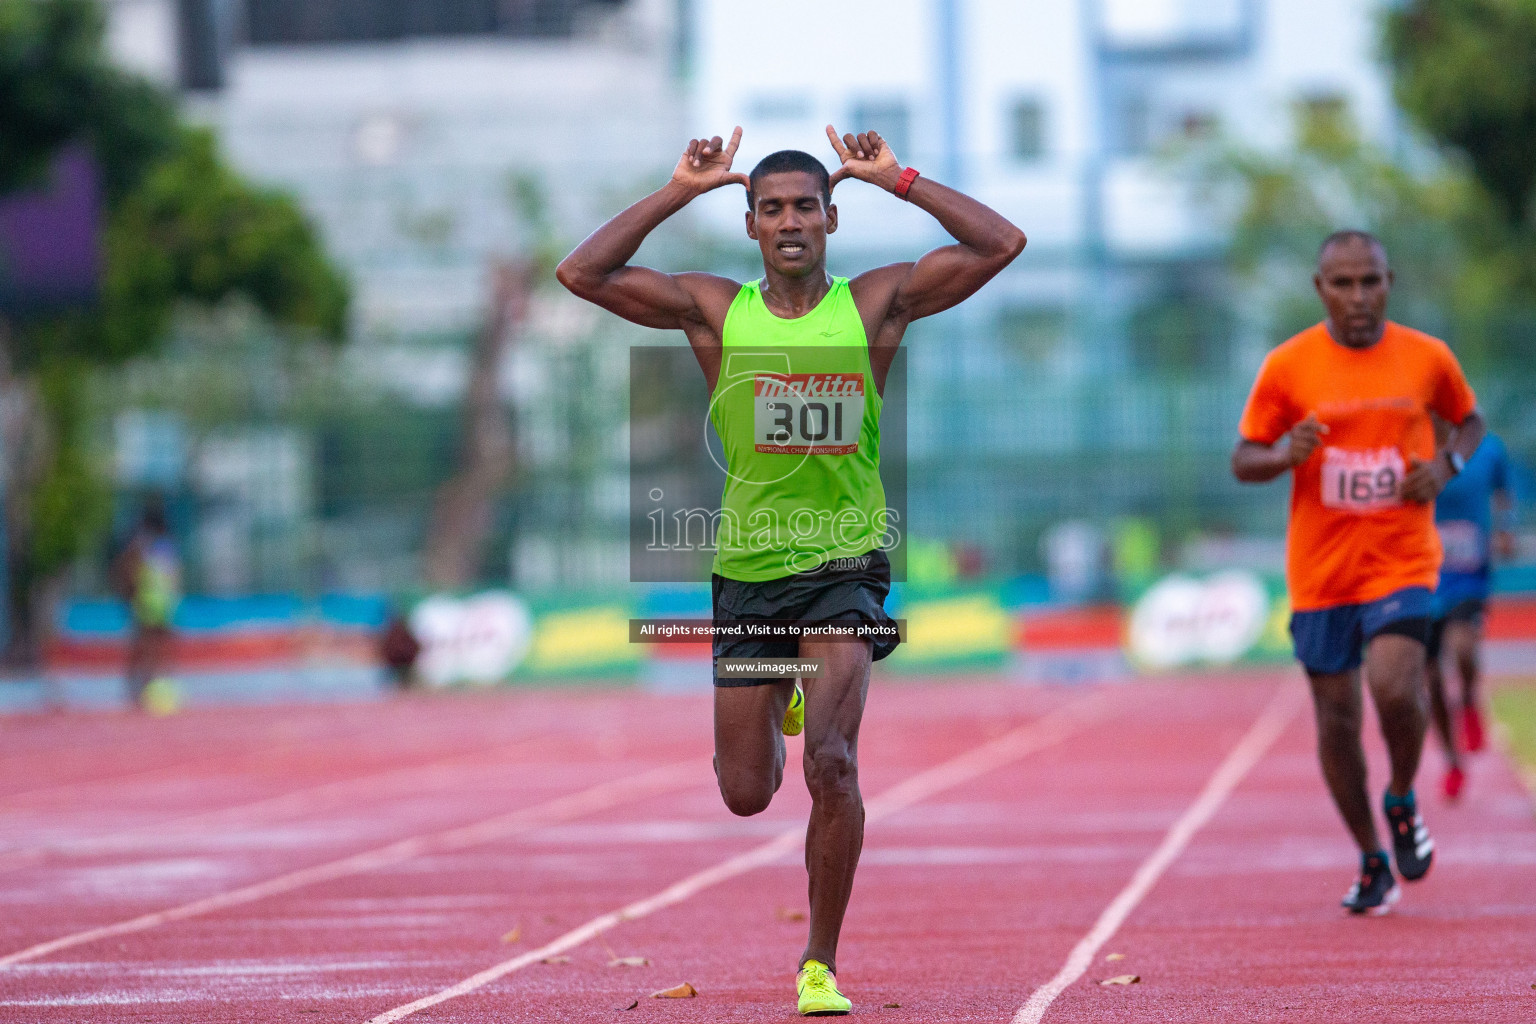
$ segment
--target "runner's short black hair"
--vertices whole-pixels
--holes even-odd
[[[830,205],[830,178],[826,167],[814,156],[799,150],[780,150],[765,157],[754,167],[749,176],[751,184],[748,190],[749,209],[755,208],[755,193],[757,184],[764,175],[788,172],[801,172],[811,174],[817,178],[824,205]]]
[[[1347,241],[1359,241],[1364,242],[1380,251],[1385,258],[1386,252],[1385,247],[1378,237],[1370,232],[1359,229],[1345,229],[1334,232],[1324,239],[1318,250],[1319,263],[1328,250],[1334,245]]]

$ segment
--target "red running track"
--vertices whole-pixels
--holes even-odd
[[[796,840],[809,804],[793,766],[772,809],[755,819],[734,819],[718,801],[710,769],[708,699],[613,691],[403,699],[375,706],[202,709],[164,720],[101,714],[0,720],[0,1021],[340,1021],[790,1021],[794,968],[804,937],[804,876]],[[1350,919],[1336,907],[1357,860],[1321,787],[1301,678],[1290,674],[1061,689],[876,681],[860,748],[870,830],[840,953],[840,981],[861,1017],[893,1021],[1536,1021],[1536,819],[1514,773],[1494,754],[1476,760],[1465,800],[1448,808],[1423,784],[1425,816],[1439,843],[1436,869],[1384,919]],[[686,980],[701,992],[694,1000],[650,1000],[648,993]],[[1142,977],[1133,987],[1101,987],[1094,982],[1123,973]],[[1373,778],[1385,777],[1380,743],[1372,743]],[[618,957],[645,957],[647,966],[608,966]]]

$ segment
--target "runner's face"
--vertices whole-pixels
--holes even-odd
[[[746,222],[748,235],[759,242],[765,267],[789,277],[798,277],[824,273],[826,236],[836,230],[837,219],[835,206],[824,205],[817,178],[811,174],[797,171],[764,175],[754,193],[754,209],[748,213]]]
[[[1327,312],[1330,331],[1336,340],[1351,347],[1367,347],[1380,339],[1393,277],[1382,248],[1352,237],[1332,245],[1321,255],[1314,284]]]

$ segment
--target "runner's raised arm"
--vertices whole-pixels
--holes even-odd
[[[852,283],[861,309],[878,318],[877,330],[870,332],[871,347],[881,347],[886,323],[896,328],[894,342],[899,343],[901,331],[910,321],[949,309],[976,292],[1023,251],[1027,241],[1025,233],[993,209],[975,199],[902,167],[888,144],[875,131],[839,136],[830,124],[826,133],[843,165],[830,176],[833,185],[849,177],[876,185],[930,213],[955,240],[955,244],[941,246],[913,262],[890,265],[863,274]]]
[[[667,184],[607,221],[572,251],[557,267],[556,277],[570,292],[639,325],[661,329],[686,329],[709,322],[717,332],[720,320],[739,284],[705,273],[668,274],[647,268],[627,265],[650,232],[701,194],[729,184],[749,185],[747,175],[730,170],[743,133],[739,125],[725,144],[720,137],[691,140]],[[701,299],[712,308],[714,297],[724,298],[715,318],[701,308]]]

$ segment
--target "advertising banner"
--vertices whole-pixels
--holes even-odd
[[[892,614],[906,623],[906,640],[883,664],[893,669],[918,671],[936,668],[993,668],[1005,664],[1012,649],[1015,630],[1013,622],[995,589],[956,590],[936,593],[904,588],[899,597],[887,603]]]
[[[1244,570],[1229,570],[1206,574],[1176,574],[1165,577],[1147,589],[1133,604],[1127,634],[1127,656],[1137,668],[1159,670],[1198,666],[1222,666],[1283,660],[1290,658],[1289,605],[1282,579]]]

